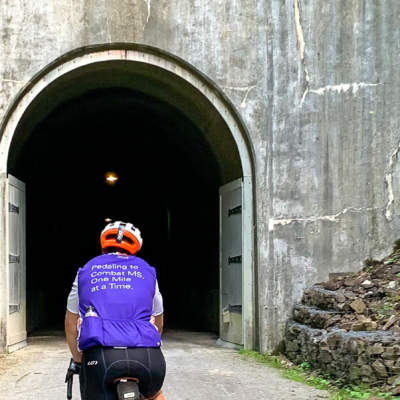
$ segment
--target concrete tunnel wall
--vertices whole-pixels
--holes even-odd
[[[400,12],[400,3],[396,0],[377,1],[315,2],[307,0],[284,0],[220,2],[209,1],[123,0],[36,2],[16,2],[9,0],[0,5],[0,27],[2,38],[0,45],[0,119],[18,92],[36,73],[58,57],[78,47],[100,43],[127,42],[151,45],[180,57],[194,66],[216,83],[235,105],[248,129],[255,155],[257,306],[259,346],[262,351],[271,350],[281,341],[284,324],[294,302],[298,300],[306,286],[327,278],[329,272],[357,270],[366,258],[380,258],[389,251],[393,241],[399,237],[399,189],[400,171],[397,161],[400,141],[398,104],[400,79],[397,73],[400,53],[400,33],[397,18]]]

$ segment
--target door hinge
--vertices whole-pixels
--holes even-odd
[[[9,263],[20,263],[20,256],[9,254]]]
[[[19,214],[19,207],[9,202],[9,212],[15,213]]]
[[[238,205],[240,206],[237,206],[228,210],[228,217],[230,217],[232,215],[241,214],[242,210],[242,205]]]
[[[229,257],[228,258],[228,264],[238,263],[242,263],[242,255],[237,256]]]
[[[20,305],[9,305],[9,314],[12,314],[20,311]]]
[[[242,305],[233,305],[229,304],[226,308],[227,311],[235,313],[242,313]]]

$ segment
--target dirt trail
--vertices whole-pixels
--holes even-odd
[[[276,370],[242,358],[235,351],[221,348],[215,346],[215,338],[205,333],[169,332],[164,338],[164,352],[167,363],[167,376],[164,391],[168,400],[221,400],[225,399],[236,400],[262,399],[267,400],[295,399],[300,400],[328,399],[327,393],[282,378]],[[0,399],[12,398],[16,400],[65,400],[66,389],[64,381],[69,355],[63,336],[54,335],[30,338],[28,347],[22,350],[0,358]],[[80,399],[78,379],[75,377],[74,392],[74,399]]]

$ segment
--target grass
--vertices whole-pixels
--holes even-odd
[[[329,400],[368,399],[372,397],[386,399],[393,399],[390,393],[377,392],[365,388],[353,386],[343,386],[339,380],[333,380],[319,374],[315,371],[311,372],[311,367],[308,362],[304,362],[297,366],[294,366],[281,356],[265,355],[254,351],[244,350],[240,350],[239,354],[246,358],[251,359],[268,366],[280,370],[283,377],[298,382],[305,384],[318,389],[328,391],[330,394]]]

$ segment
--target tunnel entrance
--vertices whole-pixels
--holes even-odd
[[[125,89],[112,88],[91,91],[71,101],[63,103],[44,120],[38,124],[21,149],[14,166],[9,167],[10,173],[25,182],[27,201],[27,332],[45,328],[62,328],[66,297],[78,268],[100,253],[99,234],[106,223],[106,219],[132,221],[142,232],[144,246],[139,255],[156,268],[160,286],[165,300],[166,326],[198,330],[218,331],[218,191],[220,184],[220,172],[213,154],[197,128],[177,110],[153,98]],[[113,171],[120,177],[113,186],[106,184],[104,176],[107,171]]]
[[[166,327],[204,331],[222,332],[235,324],[239,336],[235,341],[253,349],[255,341],[253,239],[252,168],[240,121],[227,101],[209,82],[183,62],[154,49],[131,45],[132,49],[123,51],[90,49],[74,52],[57,61],[39,74],[19,97],[9,112],[1,131],[0,155],[7,154],[6,159],[0,159],[3,173],[0,183],[10,194],[10,178],[14,176],[25,183],[26,193],[26,284],[26,312],[26,329],[29,333],[39,329],[62,329],[67,295],[78,268],[100,253],[99,234],[109,219],[133,222],[142,232],[144,243],[139,255],[156,268],[160,287],[165,301]],[[11,307],[10,297],[12,290],[11,263],[25,258],[11,256],[4,262],[8,285],[6,302]],[[11,213],[20,208],[10,202],[8,210],[6,237],[12,242]],[[106,185],[104,175],[113,170],[119,178],[115,185]],[[233,236],[225,235],[221,227],[229,225],[235,219]],[[234,305],[230,302],[229,292],[236,289]],[[0,301],[6,297],[0,286]],[[10,321],[0,310],[1,318]]]

